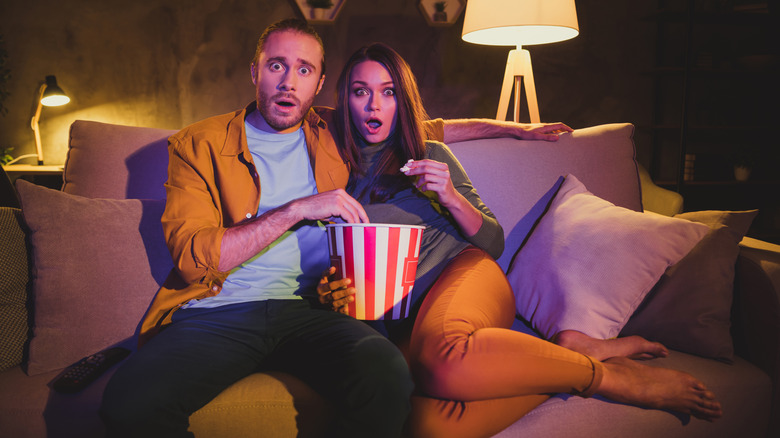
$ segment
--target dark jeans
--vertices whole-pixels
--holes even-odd
[[[173,323],[153,338],[126,361],[114,375],[105,390],[101,414],[107,426],[109,437],[164,437],[193,436],[187,432],[189,415],[205,405],[229,385],[258,370],[282,370],[300,378],[335,406],[336,414],[331,435],[341,437],[399,437],[410,406],[410,397],[413,387],[407,365],[400,351],[388,340],[360,321],[331,311],[314,309],[305,300],[277,300],[224,306],[212,309],[180,309],[174,314]]]

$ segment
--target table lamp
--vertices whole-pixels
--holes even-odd
[[[463,41],[478,44],[516,46],[516,49],[509,51],[496,119],[505,120],[513,84],[515,88],[514,122],[519,122],[519,114],[521,87],[524,79],[530,118],[532,123],[540,123],[540,118],[531,63],[530,54],[523,46],[556,42],[571,39],[579,34],[578,24],[574,0],[468,0],[466,8],[462,36]]]
[[[42,106],[60,106],[68,103],[71,100],[57,84],[55,76],[49,75],[40,87],[37,105],[35,113],[31,121],[31,126],[34,133],[36,148],[36,153],[38,161],[38,165],[43,165],[43,155],[39,127],[39,123]]]

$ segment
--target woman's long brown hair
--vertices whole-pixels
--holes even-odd
[[[426,133],[423,122],[429,118],[423,106],[416,80],[408,64],[396,51],[383,43],[374,43],[357,50],[347,62],[339,77],[337,85],[337,124],[335,132],[342,157],[351,165],[349,189],[354,189],[356,175],[368,178],[371,202],[384,202],[400,190],[410,185],[410,179],[398,170],[409,159],[418,160],[424,158]],[[349,98],[351,91],[351,74],[355,66],[366,61],[375,61],[383,65],[388,71],[394,84],[396,100],[396,128],[387,141],[387,146],[378,159],[372,175],[363,175],[361,168],[362,159],[357,140],[360,135],[355,129],[350,115]],[[353,194],[358,198],[362,197],[365,193]]]

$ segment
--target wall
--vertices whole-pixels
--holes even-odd
[[[55,74],[61,87],[73,98],[69,105],[45,109],[40,123],[47,164],[64,163],[69,125],[76,119],[165,128],[178,128],[211,115],[230,111],[248,103],[254,96],[248,68],[258,35],[270,22],[299,14],[292,0],[138,0],[131,2],[115,0],[23,1],[11,0],[0,3],[0,31],[5,37],[12,77],[9,83],[8,114],[0,119],[0,148],[14,147],[13,156],[35,152],[30,124],[37,90],[46,75]],[[564,121],[574,128],[613,122],[648,124],[651,119],[652,80],[640,72],[653,64],[654,24],[640,19],[655,8],[655,1],[577,0],[580,36],[562,43],[528,47],[532,55],[541,114],[543,121]],[[463,16],[451,27],[429,27],[413,0],[347,0],[333,25],[316,25],[326,44],[328,82],[315,103],[329,105],[333,103],[334,83],[344,61],[359,45],[378,40],[394,47],[410,62],[418,77],[429,114],[434,117],[494,117],[508,48],[471,45],[460,40]],[[639,160],[649,160],[649,142],[638,137]]]

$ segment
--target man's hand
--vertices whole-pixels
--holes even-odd
[[[323,272],[322,277],[317,287],[317,291],[320,303],[327,306],[331,306],[332,310],[345,314],[348,314],[348,304],[354,301],[354,296],[357,290],[353,287],[349,287],[351,280],[347,278],[330,281],[330,279],[336,271],[336,267],[330,267],[327,271]]]
[[[368,216],[360,203],[350,196],[342,189],[338,189],[294,200],[277,208],[270,210],[259,216],[242,222],[226,229],[221,242],[221,252],[218,267],[220,271],[229,271],[252,257],[272,243],[285,232],[302,220],[328,220],[338,217],[349,223],[369,222]]]
[[[310,220],[326,220],[339,217],[348,223],[366,223],[370,222],[367,214],[360,203],[342,189],[337,189],[298,199],[292,202],[291,206],[303,219]]]
[[[573,129],[563,123],[557,122],[559,123],[525,124],[514,123],[506,128],[515,131],[512,135],[518,139],[534,140],[557,141],[560,134],[573,131]]]

